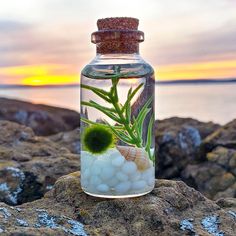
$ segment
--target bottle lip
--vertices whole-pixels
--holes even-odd
[[[144,41],[144,34],[142,31],[136,30],[120,30],[114,29],[116,30],[101,30],[93,32],[91,36],[91,42],[95,44],[104,42],[109,41],[114,41],[127,42],[127,43],[131,42],[135,42],[139,43]]]

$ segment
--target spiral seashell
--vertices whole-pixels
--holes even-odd
[[[150,162],[146,151],[142,148],[138,148],[127,146],[117,146],[118,151],[120,152],[122,156],[124,156],[127,161],[133,161],[136,163],[138,170],[143,171],[149,168],[150,166]]]

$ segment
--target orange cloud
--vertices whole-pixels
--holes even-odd
[[[35,75],[43,75],[48,73],[49,71],[54,69],[58,67],[54,65],[28,65],[26,66],[21,66],[9,67],[1,68],[0,70],[0,74],[10,76]]]

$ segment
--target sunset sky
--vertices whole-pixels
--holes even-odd
[[[142,55],[156,70],[157,80],[236,78],[236,0],[129,0],[112,1],[108,0],[31,0],[8,0],[0,2],[0,84],[15,84],[34,85],[57,84],[79,83],[79,73],[83,66],[95,56],[95,45],[90,43],[90,34],[96,30],[96,20],[99,18],[121,16],[129,16],[139,18],[140,22],[139,29],[145,32],[145,42],[140,45],[140,51]]]

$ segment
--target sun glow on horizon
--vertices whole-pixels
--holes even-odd
[[[79,70],[68,65],[45,64],[47,65],[32,65],[0,68],[0,75],[10,77],[10,81],[12,81],[7,84],[18,84],[28,86],[62,85],[69,84],[79,84]],[[224,61],[216,61],[200,62],[184,64],[166,65],[154,66],[156,80],[162,81],[173,80],[182,80],[205,79],[219,79],[236,78],[236,60],[226,60]]]
[[[61,85],[70,84],[74,84],[78,83],[78,79],[79,80],[77,75],[46,75],[48,76],[44,76],[34,77],[24,78],[21,83],[23,85],[37,86],[52,85]]]
[[[6,76],[10,77],[12,82],[7,84],[16,84],[32,86],[56,85],[75,84],[79,82],[79,77],[71,66],[67,65],[45,64],[47,65],[26,65],[22,66],[10,67],[0,68],[0,75]]]

